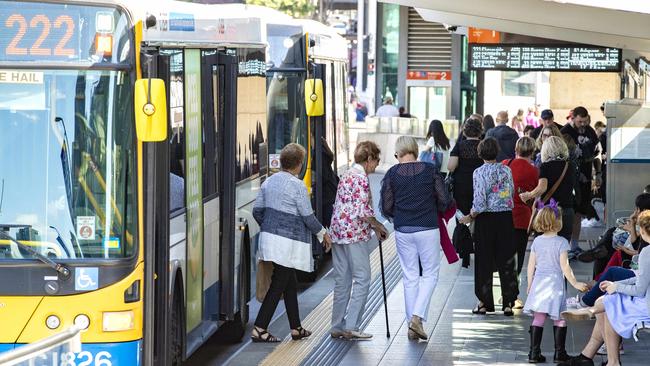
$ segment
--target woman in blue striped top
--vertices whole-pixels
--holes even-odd
[[[257,260],[272,262],[274,268],[270,286],[259,311],[251,337],[254,342],[277,342],[281,340],[268,333],[267,329],[281,296],[283,295],[291,330],[291,336],[295,340],[307,337],[312,333],[301,327],[297,297],[297,282],[295,270],[313,272],[313,263],[311,237],[315,234],[328,251],[331,246],[331,241],[325,229],[315,217],[305,186],[296,176],[300,173],[305,155],[305,148],[292,142],[283,148],[280,155],[281,171],[273,175],[264,182],[254,204],[253,215],[261,228]]]
[[[510,168],[496,161],[499,148],[498,142],[493,138],[489,137],[478,144],[478,153],[480,158],[484,160],[484,164],[473,172],[473,204],[469,215],[462,218],[458,221],[464,224],[476,219],[474,236],[475,242],[475,293],[479,300],[477,307],[472,312],[476,314],[483,314],[494,311],[494,302],[492,290],[494,263],[498,269],[503,299],[502,309],[507,317],[513,315],[512,307],[518,295],[518,286],[515,269],[515,250],[513,240],[513,224],[512,217],[514,184]]]

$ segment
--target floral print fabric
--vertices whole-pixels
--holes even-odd
[[[513,198],[514,186],[511,170],[509,168],[498,163],[486,163],[474,171],[473,176],[473,182],[474,194],[472,211],[477,213],[486,212],[498,212],[511,211],[514,206]]]
[[[362,166],[355,164],[341,177],[338,187],[329,233],[334,243],[341,244],[350,244],[370,240],[371,236],[371,226],[364,219],[375,215],[372,205],[372,200],[369,180]]]

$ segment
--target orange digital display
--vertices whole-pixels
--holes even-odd
[[[77,55],[77,50],[71,47],[76,33],[76,23],[70,15],[58,15],[53,18],[44,14],[27,15],[18,13],[12,13],[4,18],[2,33],[3,40],[9,36],[7,44],[3,49],[4,59],[11,59],[15,56],[20,56],[19,59],[25,59],[25,56],[33,56],[38,59],[51,56],[73,58]]]

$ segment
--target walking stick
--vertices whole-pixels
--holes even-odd
[[[388,317],[387,302],[386,290],[385,277],[384,263],[383,259],[382,240],[378,240],[379,246],[380,260],[382,281],[383,295],[385,312],[386,330],[386,334],[387,338],[390,338],[390,334]]]

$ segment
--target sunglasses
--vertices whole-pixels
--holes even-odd
[[[394,155],[395,159],[398,159],[398,155],[396,152]]]

